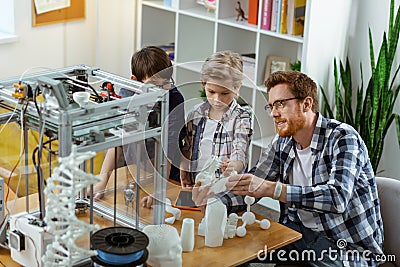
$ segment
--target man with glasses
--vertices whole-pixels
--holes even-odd
[[[306,75],[296,71],[280,71],[272,74],[265,82],[269,98],[266,110],[273,117],[277,134],[260,159],[257,165],[248,174],[231,176],[226,186],[231,191],[220,197],[227,207],[229,212],[236,212],[245,208],[243,196],[268,197],[279,200],[281,208],[280,222],[303,234],[302,239],[283,248],[282,252],[268,253],[267,260],[284,263],[295,262],[304,262],[312,266],[374,266],[378,264],[373,258],[377,255],[383,255],[383,227],[375,178],[366,147],[359,134],[349,125],[323,117],[317,110],[318,106],[317,85]]]

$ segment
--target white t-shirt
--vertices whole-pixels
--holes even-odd
[[[201,140],[200,141],[199,148],[199,152],[198,163],[197,172],[201,171],[203,168],[205,164],[211,157],[212,153],[214,135],[216,128],[218,124],[218,120],[214,120],[208,118],[205,124],[204,129]]]
[[[311,148],[310,146],[302,150],[298,149],[297,150],[296,156],[294,160],[292,176],[290,180],[291,184],[295,185],[306,186],[312,186],[312,164],[313,162],[312,157]],[[300,209],[297,210],[300,219],[305,227],[313,229],[317,227],[315,220],[311,212]]]

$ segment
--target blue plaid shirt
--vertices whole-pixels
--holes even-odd
[[[272,181],[280,181],[287,184],[287,203],[281,203],[281,213],[280,222],[284,223],[288,221],[299,221],[297,214],[297,208],[312,212],[317,225],[316,231],[320,232],[334,241],[341,239],[347,240],[347,249],[356,249],[360,251],[368,250],[374,254],[383,254],[383,227],[375,177],[369,160],[367,148],[358,133],[349,125],[325,118],[317,113],[318,118],[310,146],[314,160],[312,170],[312,186],[289,185],[289,174],[291,173],[295,156],[295,142],[293,138],[282,138],[277,135],[262,155],[256,167],[251,170],[256,176]],[[228,212],[236,212],[245,208],[243,197],[234,195],[229,192],[224,195],[220,194],[221,200],[228,206]]]

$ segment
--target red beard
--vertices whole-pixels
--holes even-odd
[[[283,118],[276,118],[275,121],[275,125],[277,133],[282,137],[290,137],[295,135],[298,131],[304,127],[306,120],[305,116],[298,115],[295,117],[285,119]],[[283,122],[283,125],[279,126],[279,122]]]

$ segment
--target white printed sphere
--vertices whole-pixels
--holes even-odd
[[[251,205],[255,202],[255,198],[254,197],[246,196],[245,195],[244,201],[247,205]]]
[[[229,214],[228,218],[231,219],[238,219],[238,215],[236,213],[232,213],[230,214]]]
[[[270,227],[270,221],[266,219],[263,219],[262,221],[261,219],[260,226],[262,229],[269,229]]]
[[[241,226],[237,228],[236,233],[237,236],[242,237],[246,235],[246,231],[247,232],[245,227],[243,226]]]
[[[245,212],[242,216],[243,223],[244,221],[245,223],[250,225],[254,223],[256,218],[255,217],[254,213],[250,212]]]

